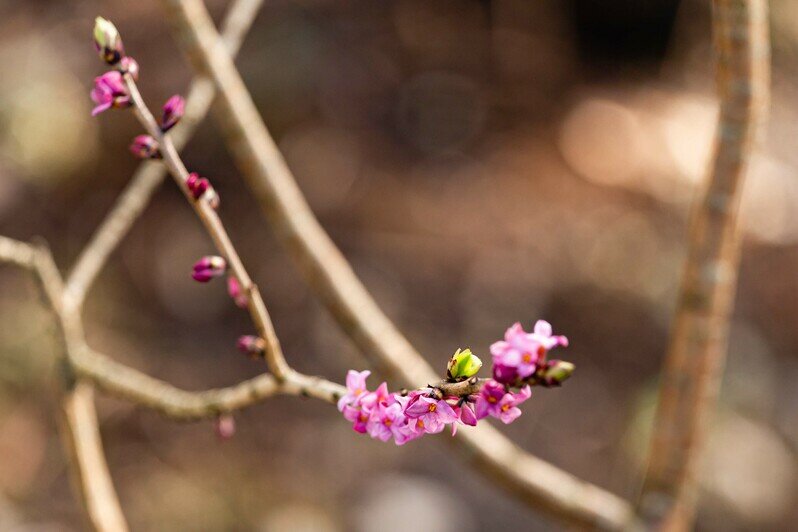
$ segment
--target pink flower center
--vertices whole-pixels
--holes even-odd
[[[437,406],[435,403],[431,403],[430,405],[429,403],[429,409],[428,407],[429,412],[435,412],[437,408]]]
[[[417,424],[417,428],[422,429],[425,427],[423,420],[419,419],[418,418]]]
[[[510,404],[505,404],[501,406],[501,410],[502,412],[506,412],[510,408]]]
[[[392,424],[392,420],[386,418],[383,422],[385,426],[386,426],[390,427]]]
[[[529,353],[524,353],[524,355],[522,357],[523,362],[528,364],[531,363],[532,359],[532,355]]]
[[[497,402],[497,398],[489,395],[488,397],[487,395],[487,401],[492,404],[494,404]]]
[[[366,413],[361,413],[359,416],[359,420],[362,422],[364,422],[368,421],[368,415],[364,414]]]

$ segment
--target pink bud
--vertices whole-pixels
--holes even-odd
[[[216,277],[224,275],[227,266],[225,259],[219,256],[206,256],[197,261],[193,267],[192,278],[197,281],[205,283]]]
[[[148,135],[140,135],[135,138],[129,148],[131,152],[137,157],[142,159],[153,158],[160,158],[160,155],[158,147],[158,142],[152,137]]]
[[[119,66],[120,72],[130,74],[134,81],[138,81],[139,75],[139,66],[136,60],[131,57],[127,56],[121,59]]]
[[[235,303],[239,308],[247,308],[249,300],[247,294],[243,292],[239,283],[236,277],[232,275],[228,277],[228,293]]]
[[[243,335],[237,341],[237,346],[238,350],[252,358],[258,358],[264,355],[265,347],[265,341],[259,337],[251,335]]]
[[[210,183],[208,179],[200,177],[197,173],[190,173],[186,180],[186,185],[193,198],[197,201],[204,196],[210,207],[214,209],[218,208],[219,203],[219,199],[218,195]]]
[[[229,414],[222,414],[214,420],[214,429],[217,435],[220,440],[229,440],[235,433],[236,428],[233,416]]]
[[[174,95],[167,100],[163,107],[163,114],[161,124],[162,131],[166,132],[178,123],[184,112],[185,103],[183,98],[178,95]]]

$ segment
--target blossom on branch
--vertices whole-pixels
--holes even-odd
[[[111,108],[123,108],[131,105],[130,98],[121,73],[117,71],[110,71],[94,79],[94,87],[90,94],[92,100],[97,104],[92,111],[92,117]]]

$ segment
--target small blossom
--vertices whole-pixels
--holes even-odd
[[[124,56],[121,60],[118,67],[120,72],[124,74],[129,74],[134,81],[138,81],[139,75],[139,66],[136,60],[128,56]]]
[[[101,17],[96,17],[93,32],[94,45],[100,56],[105,62],[112,65],[117,63],[124,55],[124,50],[121,38],[117,29],[113,23]]]
[[[185,103],[184,99],[178,95],[171,96],[163,106],[163,114],[161,122],[161,127],[162,131],[166,132],[177,124],[184,113]]]
[[[449,361],[447,368],[447,374],[449,379],[456,381],[462,381],[476,375],[482,366],[482,361],[468,349],[462,350],[458,349]]]
[[[455,422],[458,418],[454,410],[445,400],[429,397],[424,393],[419,393],[412,397],[404,409],[405,415],[409,418],[416,420],[415,424],[417,431],[422,431],[426,433],[437,433],[441,432],[446,424]]]
[[[346,383],[347,393],[339,399],[337,406],[338,406],[339,411],[343,412],[346,405],[351,405],[362,396],[368,392],[366,385],[366,379],[372,373],[367,370],[360,372],[353,370],[349,370],[347,374]]]
[[[236,344],[239,351],[253,358],[257,358],[263,356],[265,349],[265,341],[259,337],[251,335],[244,335],[239,337]]]
[[[121,73],[114,71],[110,71],[94,79],[94,87],[90,94],[93,101],[97,104],[91,114],[95,116],[104,111],[111,108],[122,108],[130,105],[130,98]]]
[[[518,393],[506,392],[504,386],[495,381],[491,380],[484,385],[477,398],[475,415],[477,419],[481,419],[489,415],[500,419],[503,423],[508,424],[515,420],[521,415],[521,410],[517,407],[531,396],[531,389],[528,385],[523,387]]]
[[[481,389],[476,401],[475,409],[476,419],[482,419],[499,411],[497,411],[500,400],[507,394],[505,386],[492,379],[486,382]]]
[[[552,335],[552,326],[544,320],[538,320],[534,327],[534,332],[530,335],[532,339],[538,342],[548,351],[557,346],[568,347],[569,343],[567,337],[560,335]]]
[[[452,435],[455,436],[459,424],[463,424],[471,426],[476,426],[478,420],[477,419],[474,411],[471,405],[467,401],[458,406],[454,406],[453,408],[458,416],[458,421],[452,424]]]
[[[233,437],[235,430],[235,421],[232,415],[228,414],[223,414],[214,419],[214,429],[217,435],[220,440],[227,440]]]
[[[398,440],[405,441],[405,428],[407,424],[407,419],[399,404],[395,403],[390,405],[379,404],[372,412],[367,423],[367,431],[371,437],[383,441],[387,441],[393,437]]]
[[[228,277],[227,289],[228,287],[228,294],[239,308],[247,308],[248,306],[249,299],[246,293],[242,290],[239,282],[236,277],[232,275]]]
[[[159,158],[160,155],[158,143],[154,138],[149,135],[137,135],[128,149],[137,157],[142,159],[153,158]]]
[[[192,278],[197,281],[205,283],[214,278],[224,275],[227,266],[224,258],[217,256],[206,256],[197,261],[193,267]]]

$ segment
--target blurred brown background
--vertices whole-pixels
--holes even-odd
[[[667,0],[267,0],[237,61],[259,107],[317,215],[383,307],[428,359],[441,368],[455,348],[469,346],[482,356],[510,323],[545,318],[572,341],[566,354],[579,370],[563,389],[537,391],[518,423],[502,429],[525,448],[567,470],[631,499],[636,495],[658,373],[683,256],[687,213],[707,164],[717,110],[713,93],[708,2]],[[357,435],[328,404],[280,397],[237,415],[237,436],[218,443],[210,422],[178,424],[104,396],[99,406],[109,465],[131,524],[135,530],[392,531],[550,530],[558,528],[463,466],[440,434],[399,448]],[[48,240],[62,269],[68,268],[137,166],[126,147],[139,128],[130,114],[113,111],[91,119],[91,78],[103,71],[89,41],[93,17],[113,19],[142,70],[140,86],[152,107],[187,87],[192,72],[169,32],[157,2],[0,1],[0,234],[27,240],[39,235]],[[705,470],[698,530],[787,530],[798,521],[796,448],[798,444],[798,216],[798,3],[776,0],[772,4],[774,63],[772,116],[763,153],[754,160],[744,199],[745,244],[729,362]],[[105,269],[88,300],[85,318],[90,343],[126,363],[191,390],[229,384],[265,369],[234,351],[236,336],[250,332],[248,317],[229,302],[222,282],[200,287],[187,275],[194,260],[213,248],[173,184],[168,181]],[[55,429],[55,324],[39,301],[35,284],[26,273],[0,266],[0,530],[77,530],[83,527]],[[184,151],[188,167],[210,177],[222,197],[221,215],[265,296],[287,355],[300,370],[342,380],[347,369],[368,367],[307,290],[244,188],[211,119]],[[209,7],[220,18],[227,2],[213,1]]]

